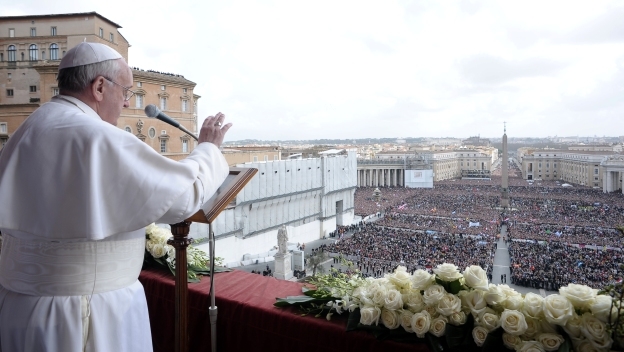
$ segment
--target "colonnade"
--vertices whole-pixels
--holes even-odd
[[[357,170],[357,183],[358,187],[383,187],[387,186],[391,187],[400,186],[404,186],[404,169],[367,168]]]
[[[603,179],[603,192],[607,193],[616,191],[621,188],[624,195],[624,186],[623,182],[620,182],[622,176],[620,170],[609,170],[608,168],[604,170]]]

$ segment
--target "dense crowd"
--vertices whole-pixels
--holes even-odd
[[[465,267],[471,265],[477,265],[491,269],[496,245],[493,236],[474,236],[439,233],[433,234],[421,231],[391,228],[369,223],[352,236],[327,246],[325,250],[332,253],[339,253],[350,258],[354,258],[354,263],[362,273],[378,277],[393,270],[398,265],[406,266],[408,270],[413,272],[417,269],[431,268],[443,263],[453,263],[459,267]]]
[[[504,214],[500,208],[501,184],[500,169],[493,172],[492,179],[450,180],[435,183],[434,189],[380,188],[381,196],[379,202],[374,199],[372,187],[358,188],[355,195],[355,212],[359,215],[381,214],[381,218],[373,225],[363,226],[362,231],[327,248],[331,252],[354,256],[361,271],[373,276],[383,275],[398,264],[405,265],[411,270],[422,267],[430,267],[445,262],[453,263],[461,268],[474,263],[488,269],[492,266],[494,242],[501,224],[507,223],[512,261],[511,282],[519,285],[550,289],[571,283],[584,283],[598,288],[621,277],[615,270],[621,261],[620,252],[624,219],[624,197],[621,192],[605,194],[600,190],[580,186],[566,187],[555,181],[537,181],[530,183],[520,178],[520,170],[510,166],[509,179],[510,208]],[[584,247],[596,246],[598,250]]]

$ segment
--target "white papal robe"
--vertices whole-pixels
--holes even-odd
[[[200,143],[186,159],[178,162],[163,157],[132,134],[102,121],[95,111],[77,99],[66,96],[57,96],[34,112],[13,134],[0,154],[0,226],[4,239],[0,262],[0,352],[27,351],[152,351],[148,312],[143,287],[137,279],[141,268],[145,239],[144,227],[152,222],[177,223],[192,215],[216,190],[227,176],[229,168],[218,148],[210,143]]]

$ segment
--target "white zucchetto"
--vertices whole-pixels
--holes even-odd
[[[88,42],[81,42],[66,53],[59,64],[59,70],[66,68],[74,67],[97,63],[109,60],[113,60],[123,58],[120,54],[109,46],[103,44]]]

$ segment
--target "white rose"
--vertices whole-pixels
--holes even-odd
[[[411,320],[413,316],[412,312],[408,310],[403,310],[400,314],[399,318],[401,326],[405,329],[406,332],[411,333],[413,332],[412,327]]]
[[[573,284],[572,283],[567,286],[559,288],[559,292],[560,294],[568,299],[576,309],[584,310],[588,309],[591,303],[593,302],[597,295],[598,289],[593,289],[585,285]]]
[[[421,269],[417,269],[412,276],[412,288],[417,290],[422,291],[426,290],[434,281],[434,277],[426,271]]]
[[[480,266],[473,265],[466,268],[463,273],[466,285],[474,289],[480,290],[487,291],[489,286],[487,274]]]
[[[500,321],[501,327],[508,333],[514,335],[519,336],[525,333],[528,327],[526,322],[525,317],[522,313],[516,310],[506,310],[501,314]]]
[[[517,295],[513,296],[508,296],[504,302],[503,301],[502,306],[506,309],[521,311],[524,303],[524,298],[520,295]]]
[[[433,334],[434,336],[439,337],[443,336],[445,332],[447,322],[447,318],[443,316],[439,316],[431,321],[429,332]]]
[[[156,223],[151,223],[150,225],[146,226],[145,231],[147,235],[151,235],[149,234],[153,233],[154,229],[158,227],[154,224]]]
[[[159,258],[163,257],[166,253],[165,249],[163,245],[159,243],[157,243],[152,246],[152,250],[150,252],[154,258]]]
[[[364,325],[373,325],[373,323],[378,326],[378,322],[381,314],[381,310],[377,307],[373,306],[367,306],[360,309],[360,314],[361,316],[360,323]]]
[[[610,296],[604,295],[597,295],[594,301],[590,306],[591,313],[597,318],[606,324],[609,320],[609,314],[611,311],[611,315],[613,318],[617,317],[617,308],[613,304],[613,300]]]
[[[463,278],[458,268],[454,264],[444,263],[445,264],[438,265],[433,271],[441,280],[451,282]]]
[[[512,288],[505,284],[498,285],[498,287],[502,292],[503,292],[506,297],[521,296],[521,293],[520,293]]]
[[[492,331],[500,326],[500,319],[498,315],[494,310],[490,308],[486,308],[486,309],[478,318],[479,325],[480,325],[486,328],[488,332]]]
[[[359,301],[361,306],[373,306],[374,304],[372,300],[370,299],[368,290],[364,287],[362,286],[358,286],[353,292],[352,297]]]
[[[542,316],[543,308],[543,300],[544,300],[542,296],[534,293],[529,292],[524,296],[523,312],[530,317],[535,318],[539,318]]]
[[[589,340],[582,340],[580,341],[574,345],[574,351],[581,352],[602,352],[602,350],[595,348]]]
[[[431,318],[430,314],[426,311],[421,311],[423,312],[415,313],[412,317],[411,323],[412,329],[416,334],[419,338],[423,338],[429,330],[431,322]]]
[[[463,294],[464,290],[460,292],[460,296],[465,307],[469,308],[473,315],[477,316],[483,312],[487,306],[487,302],[485,301],[484,296],[485,295],[484,291],[477,290],[473,290],[468,293]]]
[[[535,341],[523,341],[516,349],[517,352],[545,352],[544,347],[539,342]]]
[[[582,321],[580,316],[579,316],[575,313],[573,313],[573,317],[568,320],[566,324],[562,327],[571,338],[577,338],[577,339],[582,337],[581,329]]]
[[[393,310],[398,310],[403,308],[403,302],[401,293],[397,290],[393,289],[387,290],[387,294],[384,301],[384,306],[386,309]]]
[[[405,267],[401,266],[398,266],[394,273],[388,276],[388,280],[393,284],[400,290],[405,290],[410,289],[411,285],[411,275],[407,272]]]
[[[436,306],[432,305],[427,305],[426,307],[425,305],[424,312],[425,310],[429,314],[432,319],[437,317],[439,314],[437,311]]]
[[[536,340],[542,344],[544,350],[549,351],[557,351],[561,345],[565,340],[561,335],[550,333],[544,333],[537,336]]]
[[[455,312],[459,312],[461,309],[461,300],[456,296],[447,292],[438,302],[436,308],[437,312],[445,316],[448,316]]]
[[[581,324],[580,328],[583,336],[590,340],[594,340],[603,339],[607,332],[606,328],[606,324],[601,321],[595,317],[590,313],[584,313],[581,317]]]
[[[175,247],[174,247],[170,245],[166,245],[164,246],[167,252],[167,256],[171,258],[175,258]]]
[[[543,305],[543,309],[544,315],[547,321],[553,324],[564,326],[567,322],[573,315],[574,309],[570,301],[565,297],[561,295],[555,294],[547,296],[544,300]]]
[[[519,346],[522,342],[521,338],[518,336],[512,335],[505,332],[504,332],[502,336],[503,342],[504,344],[508,349],[515,350],[517,346]]]
[[[400,325],[399,315],[398,315],[397,311],[387,309],[383,308],[381,311],[381,320],[384,326],[385,326],[389,329],[395,329],[399,327]]]
[[[436,305],[437,303],[446,293],[445,289],[440,285],[436,284],[430,286],[424,291],[423,298],[425,304],[430,305]]]
[[[488,335],[488,330],[481,326],[476,326],[473,328],[472,335],[474,340],[477,346],[482,346],[486,339]]]
[[[411,290],[410,292],[402,295],[403,302],[406,307],[413,313],[419,312],[423,310],[425,305],[423,298],[419,291]]]
[[[459,326],[465,324],[467,320],[467,315],[462,311],[458,311],[460,312],[455,312],[449,316],[449,321],[452,325]]]
[[[506,297],[505,293],[496,285],[492,284],[490,284],[488,290],[485,294],[484,298],[488,305],[495,306],[501,305],[504,301],[505,301]]]
[[[597,349],[601,351],[605,351],[610,350],[613,341],[610,335],[611,334],[604,334],[603,338],[597,339],[589,339],[590,343]]]
[[[386,298],[388,293],[388,289],[385,286],[381,285],[371,285],[369,288],[369,293],[373,302],[376,306],[380,307],[384,306]]]
[[[523,336],[521,337],[524,339],[533,339],[537,334],[541,332],[540,325],[540,321],[529,317],[525,317],[525,320],[527,324],[527,328]]]

